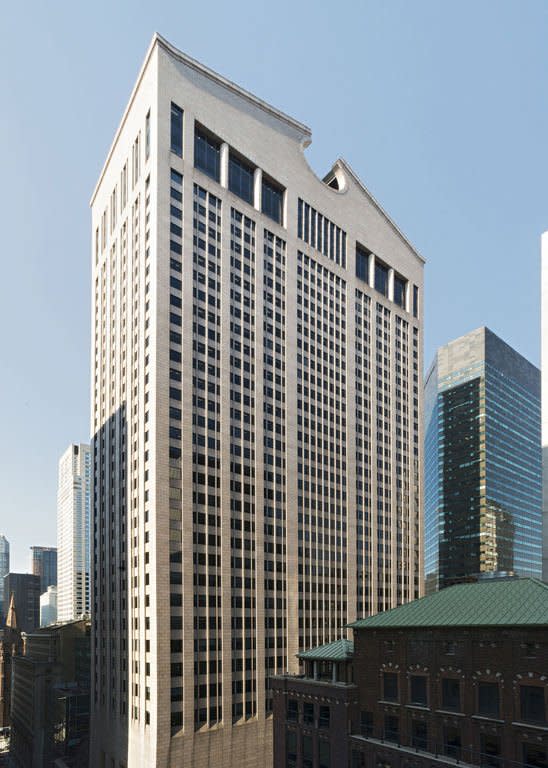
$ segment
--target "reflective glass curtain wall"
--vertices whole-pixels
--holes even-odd
[[[540,371],[487,329],[482,328],[440,349],[427,377],[425,393],[425,583],[427,592],[456,583],[488,575],[514,574],[541,577],[541,529]]]

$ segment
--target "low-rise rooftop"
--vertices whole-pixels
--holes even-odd
[[[353,622],[349,626],[354,629],[460,626],[507,626],[524,625],[531,626],[548,625],[548,584],[533,578],[508,579],[496,579],[456,585],[384,612]]]

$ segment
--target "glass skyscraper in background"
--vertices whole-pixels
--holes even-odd
[[[425,411],[425,585],[427,593],[463,581],[471,581],[489,574],[512,574],[540,577],[542,558],[542,508],[540,371],[488,329],[480,328],[440,348],[426,378],[424,407]]]
[[[33,574],[40,576],[40,593],[42,594],[46,592],[49,586],[57,586],[57,548],[53,547],[37,546],[31,546],[31,570]]]

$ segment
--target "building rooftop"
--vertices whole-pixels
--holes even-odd
[[[306,660],[313,660],[344,661],[352,658],[354,650],[354,646],[352,641],[343,638],[330,643],[315,647],[296,655],[301,659]]]
[[[349,626],[355,629],[395,628],[414,627],[539,625],[548,624],[548,584],[533,578],[496,579],[456,585],[390,610],[353,622]]]

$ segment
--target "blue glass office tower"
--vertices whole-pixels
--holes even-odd
[[[440,348],[426,378],[425,391],[425,584],[427,593],[463,581],[472,581],[482,576],[505,573],[541,577],[542,553],[542,499],[540,371],[488,329],[481,328]]]

